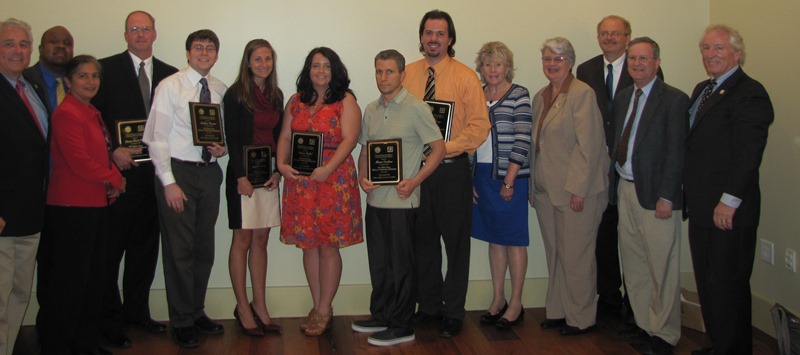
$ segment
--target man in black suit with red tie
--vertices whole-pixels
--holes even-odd
[[[685,150],[684,175],[685,207],[689,217],[689,238],[696,283],[704,321],[713,347],[695,351],[691,354],[752,354],[751,294],[749,281],[752,272],[760,210],[759,168],[767,141],[769,127],[774,118],[774,111],[767,92],[761,84],[744,73],[740,66],[744,64],[745,54],[743,40],[737,30],[724,25],[712,25],[707,28],[700,43],[703,64],[711,79],[700,82],[695,88],[691,99],[690,120]]]
[[[633,80],[628,72],[626,56],[626,50],[631,38],[631,23],[620,16],[610,15],[603,18],[597,25],[597,40],[603,54],[594,57],[579,65],[576,72],[577,78],[592,87],[595,92],[598,105],[602,115],[607,145],[610,153],[617,131],[612,113],[614,98],[619,92],[633,84]],[[603,214],[598,233],[596,246],[597,274],[598,310],[619,314],[623,305],[623,297],[620,291],[622,280],[618,250],[618,236],[617,232],[618,212],[615,202],[616,189],[609,189],[609,203]],[[626,302],[626,319],[632,322],[633,317]],[[614,169],[609,169],[609,181],[614,181],[616,173]],[[657,73],[658,78],[663,80],[663,74],[659,66]]]
[[[45,197],[45,184],[48,168],[48,139],[49,113],[45,104],[44,89],[23,76],[23,71],[30,63],[33,43],[31,28],[27,23],[13,18],[0,22],[0,113],[0,142],[11,149],[0,164],[0,271],[0,322],[0,355],[12,354],[18,332],[22,324],[30,298],[36,257],[44,221]]]
[[[121,348],[131,347],[131,341],[123,331],[123,324],[135,325],[149,332],[160,333],[166,331],[166,325],[153,320],[150,315],[149,302],[150,288],[154,277],[159,250],[159,224],[154,182],[154,167],[150,161],[135,161],[136,155],[142,151],[120,146],[118,138],[118,122],[126,120],[147,120],[152,94],[161,80],[174,73],[178,70],[152,56],[153,44],[157,36],[154,17],[143,11],[133,11],[126,17],[124,36],[128,47],[126,51],[100,60],[103,67],[101,86],[92,103],[99,109],[114,140],[113,160],[127,181],[127,192],[118,198],[117,202],[110,206],[108,273],[104,311],[104,336],[110,345]],[[121,300],[117,280],[123,253],[125,257],[124,273],[122,280],[123,295]]]

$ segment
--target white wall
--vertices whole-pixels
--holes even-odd
[[[354,90],[362,107],[378,97],[372,73],[372,60],[378,51],[393,47],[405,55],[408,62],[422,58],[417,49],[419,20],[426,11],[437,8],[447,11],[453,16],[457,31],[456,58],[473,67],[476,52],[483,43],[494,40],[504,41],[515,53],[517,72],[515,81],[534,92],[547,83],[541,71],[539,47],[546,38],[561,36],[570,39],[576,50],[578,63],[600,53],[594,36],[596,23],[606,14],[619,14],[633,23],[633,36],[648,35],[660,43],[662,54],[662,65],[667,82],[687,92],[705,76],[697,48],[697,41],[710,16],[708,0],[686,0],[660,1],[620,0],[612,3],[589,0],[567,0],[556,2],[499,0],[488,2],[443,0],[435,2],[416,0],[398,2],[344,0],[336,1],[301,0],[288,2],[183,0],[163,1],[144,0],[135,2],[88,0],[67,3],[55,0],[39,0],[30,2],[6,1],[0,3],[0,18],[14,17],[28,21],[33,27],[36,46],[43,31],[55,25],[65,25],[76,39],[75,54],[88,53],[102,58],[125,50],[123,37],[124,18],[132,10],[143,9],[155,16],[159,36],[155,46],[155,56],[178,67],[185,66],[184,40],[189,33],[200,28],[211,28],[221,39],[220,57],[212,73],[228,84],[233,81],[244,44],[252,38],[265,38],[273,44],[278,55],[277,70],[281,86],[287,97],[295,90],[294,83],[308,50],[316,46],[329,46],[337,52],[348,67]],[[305,286],[300,253],[295,247],[281,244],[274,229],[269,247],[268,287]],[[230,287],[226,263],[230,237],[224,204],[217,225],[217,254],[209,287],[226,289]],[[344,265],[343,285],[369,285],[366,250],[363,244],[342,250]],[[531,245],[529,249],[528,279],[545,278],[547,274],[540,234],[533,209],[530,209]],[[489,280],[486,243],[473,242],[471,280]],[[543,290],[535,288],[527,306],[542,306]],[[688,248],[684,242],[681,271],[690,271]],[[771,64],[792,59],[780,53],[773,52]],[[159,268],[153,289],[163,289],[163,277]],[[470,287],[470,295],[484,291]],[[163,302],[163,297],[156,297],[153,302]],[[476,308],[483,308],[481,299]]]

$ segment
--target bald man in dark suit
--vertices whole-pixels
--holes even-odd
[[[166,331],[166,325],[155,321],[150,317],[149,301],[150,289],[155,273],[159,250],[159,223],[154,181],[154,167],[150,161],[137,161],[133,158],[142,151],[119,146],[117,123],[123,120],[147,120],[153,92],[161,80],[174,73],[178,70],[152,56],[153,44],[157,36],[154,18],[146,12],[134,11],[126,17],[124,37],[128,45],[127,51],[100,60],[103,67],[101,87],[92,102],[101,112],[114,140],[113,160],[127,180],[127,190],[110,208],[108,270],[106,293],[104,336],[110,345],[120,348],[131,347],[131,341],[123,331],[123,324],[135,325],[149,332],[159,333]],[[120,297],[117,281],[123,253],[126,257],[122,282],[123,298]],[[140,64],[143,75],[142,79],[146,89],[144,93],[139,83]]]

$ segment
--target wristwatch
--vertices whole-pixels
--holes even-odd
[[[511,189],[514,187],[512,186],[514,185],[510,184],[503,183],[503,187],[507,189]]]

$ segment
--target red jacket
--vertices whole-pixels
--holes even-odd
[[[103,182],[110,182],[113,187],[119,189],[122,183],[122,176],[111,160],[107,147],[100,112],[90,105],[85,105],[72,96],[68,94],[52,115],[51,132],[51,152],[52,166],[47,195],[47,204],[59,206],[101,207],[108,205],[107,191]]]

